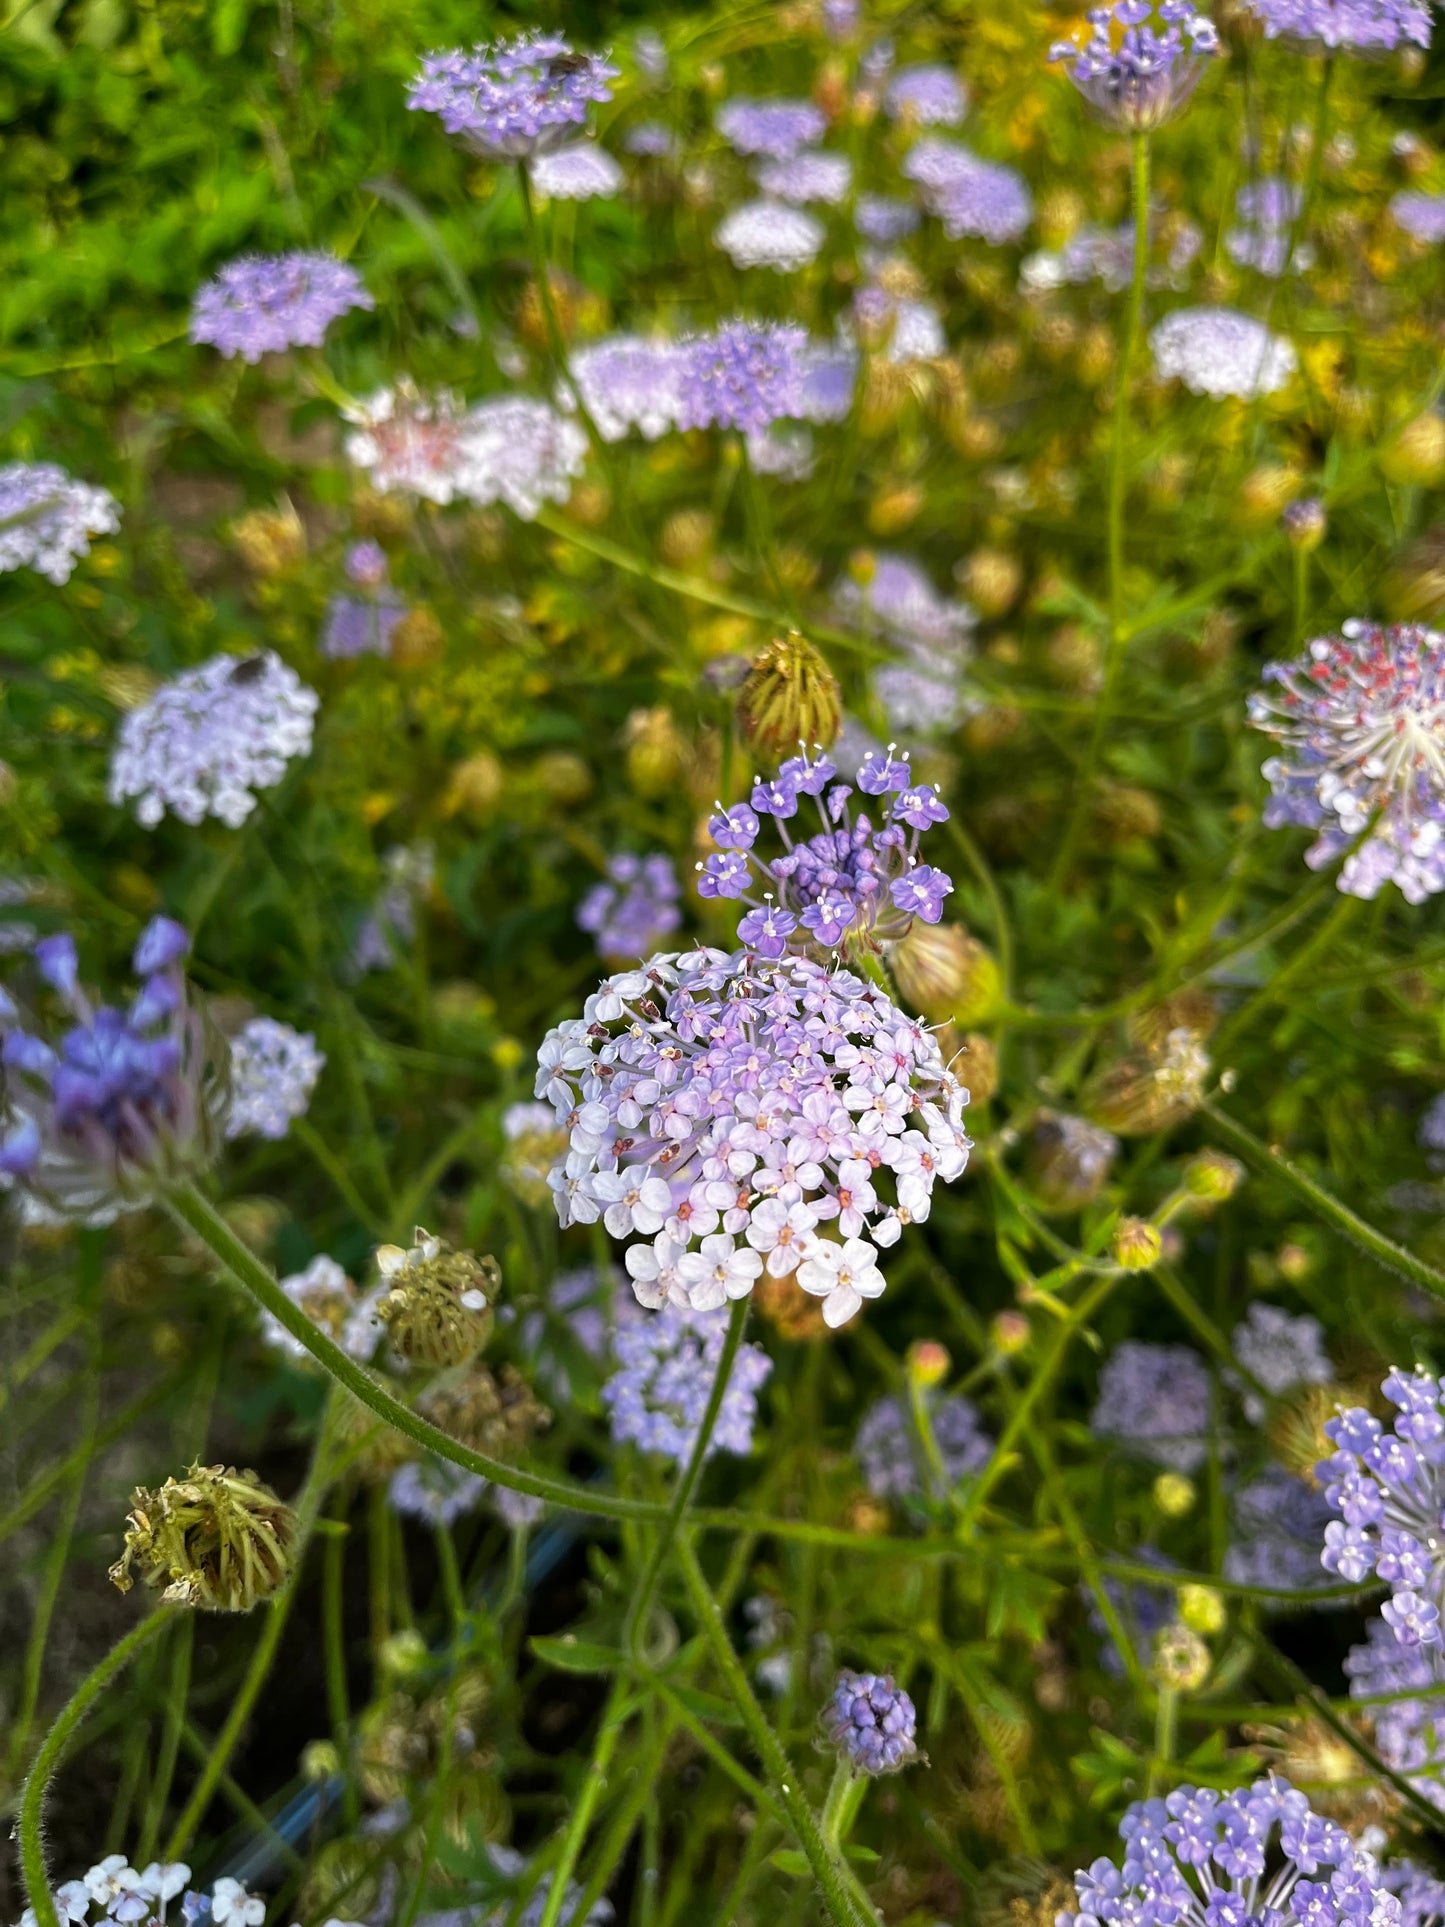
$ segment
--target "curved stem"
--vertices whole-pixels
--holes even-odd
[[[597,1739],[582,1787],[576,1798],[556,1864],[551,1872],[549,1889],[539,1927],[558,1927],[567,1898],[567,1890],[597,1803],[606,1784],[607,1774],[628,1717],[627,1690],[621,1681],[616,1681],[604,1709]]]
[[[652,1552],[628,1608],[623,1637],[624,1651],[636,1652],[639,1640],[644,1636],[653,1595],[675,1541],[679,1527],[695,1491],[712,1442],[712,1436],[740,1346],[747,1317],[749,1301],[746,1296],[731,1302],[729,1321],[713,1382],[692,1451],[674,1492]]]
[[[172,1621],[179,1609],[162,1605],[137,1624],[98,1664],[80,1684],[46,1736],[34,1760],[22,1792],[17,1827],[22,1878],[39,1927],[60,1927],[42,1842],[43,1808],[48,1785],[69,1743],[91,1709],[141,1649]]]

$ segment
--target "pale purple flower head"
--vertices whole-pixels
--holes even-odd
[[[1092,8],[1087,16],[1093,31],[1086,42],[1061,41],[1052,48],[1049,59],[1066,65],[1070,80],[1098,115],[1109,124],[1132,132],[1155,130],[1177,115],[1189,100],[1203,70],[1205,57],[1221,53],[1217,31],[1210,19],[1185,0],[1160,0],[1156,10],[1153,0],[1116,0],[1115,5]]]
[[[845,342],[823,345],[809,344],[801,358],[801,393],[797,412],[803,419],[817,423],[838,422],[846,419],[851,410],[857,385],[858,355],[852,345]]]
[[[1445,242],[1445,194],[1431,194],[1415,191],[1405,191],[1394,196],[1390,203],[1390,213],[1398,225],[1417,242],[1433,245]]]
[[[676,137],[670,128],[658,121],[644,121],[630,129],[623,137],[623,146],[630,155],[647,158],[672,158],[677,150]]]
[[[1401,1645],[1440,1644],[1440,1604],[1445,1592],[1445,1554],[1438,1537],[1445,1512],[1445,1414],[1441,1410],[1442,1383],[1421,1369],[1409,1374],[1395,1370],[1383,1381],[1382,1392],[1398,1414],[1389,1429],[1362,1407],[1351,1408],[1325,1423],[1324,1431],[1337,1450],[1315,1470],[1324,1483],[1325,1497],[1338,1516],[1325,1527],[1322,1562],[1326,1571],[1351,1584],[1374,1576],[1392,1589],[1382,1615]]]
[[[255,808],[258,793],[279,784],[291,761],[309,753],[319,699],[273,651],[263,650],[247,658],[224,654],[180,675],[122,718],[111,761],[108,794],[113,805],[135,800],[137,820],[151,829],[169,812],[193,826],[209,815],[236,829]]]
[[[952,68],[939,64],[921,63],[898,68],[892,77],[884,99],[885,110],[892,120],[907,120],[918,126],[956,126],[964,120],[968,106],[968,94]]]
[[[1271,394],[1284,387],[1298,364],[1294,347],[1251,316],[1219,307],[1177,309],[1158,323],[1149,334],[1156,375],[1162,381],[1177,379],[1193,392],[1216,399],[1235,398],[1248,399]]]
[[[897,1686],[892,1676],[843,1670],[839,1675],[831,1699],[821,1718],[827,1739],[855,1772],[873,1776],[895,1773],[917,1758],[915,1708],[908,1694]]]
[[[1319,1566],[1319,1548],[1332,1511],[1318,1489],[1279,1466],[1271,1466],[1233,1494],[1233,1533],[1223,1561],[1223,1576],[1234,1584],[1307,1592],[1329,1583]]]
[[[1422,1114],[1417,1127],[1417,1140],[1421,1146],[1436,1153],[1445,1152],[1445,1093],[1441,1093],[1430,1103]]]
[[[1402,1645],[1383,1619],[1374,1617],[1367,1625],[1365,1642],[1354,1646],[1343,1663],[1352,1699],[1389,1701],[1365,1708],[1374,1725],[1375,1746],[1387,1765],[1408,1777],[1416,1790],[1438,1807],[1445,1809],[1445,1648],[1439,1643]]]
[[[1041,250],[1027,257],[1020,268],[1020,287],[1027,293],[1048,292],[1065,285],[1081,285],[1095,279],[1113,293],[1128,287],[1133,276],[1134,226],[1129,221],[1112,228],[1089,223],[1075,230],[1060,250]],[[1189,218],[1178,216],[1170,223],[1167,255],[1146,267],[1146,286],[1182,289],[1187,283],[1188,272],[1203,246],[1203,231]],[[1159,223],[1151,221],[1151,240]]]
[[[1111,1353],[1100,1374],[1098,1398],[1090,1420],[1091,1431],[1100,1438],[1120,1441],[1137,1455],[1157,1465],[1185,1474],[1195,1471],[1205,1460],[1211,1422],[1212,1390],[1209,1372],[1202,1358],[1188,1346],[1125,1340]]]
[[[1245,1789],[1224,1793],[1211,1788],[1178,1787],[1169,1795],[1132,1804],[1121,1819],[1122,1866],[1104,1857],[1074,1875],[1079,1911],[1058,1914],[1058,1927],[1141,1927],[1146,1924],[1210,1927],[1268,1919],[1274,1927],[1399,1927],[1399,1903],[1383,1890],[1374,1857],[1357,1848],[1345,1829],[1312,1811],[1304,1795],[1274,1774]]]
[[[520,1913],[509,1897],[492,1910],[461,1909],[461,1918],[480,1927],[541,1927],[551,1897],[554,1875],[546,1871],[539,1879],[527,1861],[514,1848],[490,1843],[485,1850],[496,1873],[516,1888]],[[584,1892],[575,1881],[567,1880],[557,1917],[558,1927],[611,1927],[616,1915],[610,1902],[603,1897],[592,1903],[585,1915],[579,1911]],[[458,1927],[457,1913],[432,1916],[432,1927]],[[523,1904],[519,1898],[524,1891],[529,1896]]]
[[[815,203],[837,206],[847,198],[852,178],[852,165],[847,156],[839,153],[806,151],[783,160],[767,160],[755,170],[757,182],[763,193],[774,200],[800,204]]]
[[[939,1499],[947,1494],[933,1491],[936,1478],[904,1398],[889,1395],[877,1401],[864,1416],[852,1447],[870,1494],[877,1499],[913,1499],[926,1494]],[[949,1395],[930,1403],[929,1418],[949,1490],[987,1464],[994,1442],[983,1429],[976,1408],[962,1395]]]
[[[777,419],[799,416],[802,409],[806,333],[795,324],[759,323],[738,319],[723,323],[711,333],[684,340],[678,400],[678,423],[683,428],[723,427],[746,431],[764,429]]]
[[[569,367],[587,412],[605,441],[617,441],[634,431],[653,441],[677,426],[684,351],[669,339],[622,333],[572,350]],[[558,403],[565,408],[574,406],[569,388],[563,385],[558,392]]]
[[[722,1311],[700,1312],[669,1307],[645,1314],[635,1309],[621,1319],[611,1341],[616,1369],[601,1390],[615,1442],[633,1442],[643,1451],[685,1464],[693,1452],[720,1363],[729,1318]],[[772,1370],[772,1361],[761,1347],[747,1342],[738,1348],[709,1445],[709,1455],[718,1450],[743,1457],[751,1451],[757,1412],[757,1393]]]
[[[192,310],[189,336],[194,343],[212,345],[224,356],[256,363],[263,355],[299,346],[319,347],[332,321],[355,308],[372,309],[376,304],[354,268],[328,253],[295,251],[284,254],[244,256],[232,261],[198,290]]]
[[[860,194],[855,202],[854,221],[858,232],[864,239],[881,247],[890,246],[915,232],[922,218],[914,203],[899,198],[874,194]]]
[[[914,917],[936,924],[953,885],[945,873],[918,860],[921,836],[950,815],[935,789],[914,783],[906,755],[897,756],[890,751],[867,757],[858,772],[857,789],[881,800],[878,826],[868,814],[851,815],[852,790],[821,751],[811,760],[804,752],[784,763],[775,778],[755,780],[749,803],[716,810],[707,827],[719,850],[699,865],[699,895],[742,902],[749,906],[738,925],[738,938],[762,957],[776,960],[788,951],[827,952],[850,942],[895,940],[905,934]],[[783,852],[766,859],[755,849],[763,816],[774,819]],[[820,828],[806,837],[803,828],[815,813]]]
[[[531,178],[538,191],[553,199],[580,200],[613,197],[623,185],[623,171],[614,157],[594,141],[580,141],[539,155],[530,163]]]
[[[346,441],[347,458],[367,472],[371,485],[380,492],[401,491],[444,505],[460,492],[465,460],[466,409],[458,397],[447,389],[426,395],[405,377],[393,388],[381,390],[345,409],[345,419],[355,426]]]
[[[594,885],[584,897],[575,915],[579,928],[595,937],[600,957],[612,964],[639,962],[651,956],[679,926],[681,887],[671,859],[660,852],[643,857],[624,852],[608,860],[608,880]]]
[[[584,429],[543,402],[516,394],[478,403],[467,415],[459,490],[469,501],[484,506],[503,501],[522,520],[533,520],[547,502],[564,503],[570,496],[573,482],[583,471],[588,445]]]
[[[775,98],[758,100],[739,97],[726,102],[717,112],[716,125],[725,140],[740,154],[786,160],[821,139],[827,127],[826,115],[810,102],[801,99]]]
[[[452,1463],[427,1454],[424,1458],[406,1463],[393,1474],[387,1490],[387,1500],[394,1511],[433,1526],[449,1526],[476,1509],[489,1487],[489,1481]]]
[[[286,1297],[330,1337],[350,1357],[359,1362],[369,1362],[377,1348],[382,1328],[375,1309],[387,1288],[383,1283],[362,1294],[340,1264],[326,1254],[317,1254],[301,1272],[280,1279],[280,1287]],[[315,1362],[306,1347],[270,1312],[262,1312],[261,1335],[266,1345],[297,1363],[314,1368]]]
[[[406,614],[406,604],[389,588],[387,555],[376,542],[368,540],[351,545],[343,565],[347,576],[363,592],[360,596],[336,595],[329,601],[321,638],[321,653],[330,660],[352,659],[365,654],[389,655],[393,632]]]
[[[1388,1892],[1398,1898],[1401,1908],[1400,1927],[1440,1927],[1445,1918],[1445,1882],[1436,1874],[1409,1858],[1397,1857],[1380,1868],[1380,1881]],[[1435,1775],[1423,1776],[1419,1790],[1439,1803],[1438,1793],[1442,1783]],[[1433,1796],[1429,1790],[1431,1784],[1436,1790]]]
[[[950,239],[976,236],[995,246],[1019,240],[1033,219],[1032,197],[1021,175],[1008,165],[985,161],[960,144],[937,137],[927,137],[914,144],[903,164],[903,173],[919,186],[926,207],[941,220]]]
[[[226,1123],[227,1138],[253,1134],[271,1140],[284,1139],[292,1122],[306,1113],[315,1084],[327,1060],[316,1047],[315,1038],[267,1016],[251,1019],[231,1041],[231,1102]]]
[[[456,49],[427,56],[406,97],[410,109],[437,113],[447,131],[486,159],[527,159],[567,144],[586,123],[590,104],[609,101],[619,70],[600,54],[575,54],[563,36],[536,32],[467,50]]]
[[[370,591],[375,591],[384,585],[388,578],[388,560],[385,552],[377,542],[367,539],[350,545],[344,563],[345,574],[355,586]]]
[[[23,567],[33,569],[58,585],[68,581],[77,560],[88,553],[92,536],[114,532],[119,526],[119,506],[105,489],[76,482],[56,464],[20,462],[0,465],[0,575]]]
[[[1303,197],[1301,188],[1278,177],[1268,177],[1240,188],[1236,198],[1237,225],[1226,234],[1226,251],[1238,266],[1251,267],[1270,278],[1278,278],[1294,260],[1299,265],[1302,252],[1295,246],[1295,227],[1302,209]]]
[[[62,1927],[79,1927],[88,1921],[91,1927],[113,1922],[116,1927],[165,1927],[169,1906],[186,1887],[192,1873],[188,1864],[151,1862],[140,1871],[129,1865],[124,1855],[117,1853],[106,1856],[79,1878],[64,1882],[50,1895]],[[237,1881],[222,1877],[209,1892],[187,1891],[173,1919],[192,1927],[205,1916],[217,1927],[262,1927],[266,1905]],[[37,1927],[34,1907],[27,1907],[20,1916],[20,1927]]]
[[[1306,826],[1319,832],[1305,859],[1312,869],[1324,867],[1349,851],[1336,883],[1341,892],[1370,900],[1389,881],[1414,905],[1445,887],[1445,635],[1414,625],[1384,627],[1354,620],[1344,623],[1342,635],[1315,639],[1295,660],[1265,665],[1266,688],[1249,698],[1249,721],[1278,742],[1281,751],[1262,766],[1273,793],[1263,818],[1268,827]]]
[[[1255,1300],[1231,1335],[1231,1350],[1242,1368],[1267,1395],[1277,1398],[1306,1385],[1332,1383],[1335,1371],[1325,1347],[1323,1326],[1310,1314],[1293,1316],[1277,1305]],[[1246,1413],[1253,1423],[1261,1423],[1265,1415],[1262,1403],[1245,1398]]]
[[[47,1025],[23,1013],[7,993],[0,989],[0,1170],[48,1212],[85,1222],[101,1222],[148,1201],[167,1180],[204,1167],[215,1151],[226,1106],[225,1053],[189,999],[183,966],[190,940],[175,921],[156,916],[142,933],[131,960],[140,988],[127,1009],[95,1004],[80,984],[76,946],[69,936],[46,937],[35,946],[32,959],[41,985],[73,1020],[52,1039]]]
[[[714,232],[714,242],[738,268],[765,268],[782,273],[794,273],[809,265],[816,257],[825,239],[825,230],[818,221],[798,207],[765,198],[746,202],[728,212]]]
[[[1266,39],[1282,39],[1303,52],[1350,51],[1390,52],[1407,41],[1426,49],[1431,43],[1431,12],[1426,0],[1243,0],[1249,12],[1264,23]]]
[[[699,950],[612,976],[586,1001],[582,1016],[551,1030],[541,1047],[535,1093],[551,1101],[570,1147],[548,1175],[562,1226],[599,1220],[618,1241],[639,1234],[623,1258],[640,1303],[710,1310],[749,1293],[764,1269],[822,1297],[825,1320],[838,1325],[884,1289],[874,1245],[892,1246],[907,1223],[928,1217],[934,1180],[953,1181],[963,1170],[970,1145],[961,1121],[967,1094],[945,1068],[933,1032],[903,1016],[882,992],[847,971],[800,958]]]

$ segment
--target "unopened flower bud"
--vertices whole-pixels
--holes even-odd
[[[1005,613],[1016,601],[1022,588],[1024,576],[1022,564],[1016,556],[998,548],[983,547],[974,551],[958,571],[958,580],[966,595],[984,617],[997,617]]]
[[[473,1357],[489,1336],[492,1324],[491,1306],[500,1283],[500,1269],[491,1257],[479,1260],[470,1253],[454,1251],[425,1230],[417,1227],[410,1250],[388,1244],[377,1249],[377,1267],[389,1289],[377,1304],[377,1315],[386,1326],[394,1349],[413,1363],[455,1366]]]
[[[1399,620],[1434,624],[1445,617],[1445,525],[1436,525],[1419,536],[1385,577],[1382,587],[1382,597],[1386,613]]]
[[[392,1680],[401,1680],[415,1676],[425,1668],[429,1657],[425,1641],[416,1629],[407,1629],[390,1635],[382,1643],[378,1656],[380,1669],[383,1675]]]
[[[995,1348],[1004,1356],[1015,1356],[1028,1346],[1031,1336],[1031,1326],[1026,1316],[1020,1312],[1005,1310],[996,1314],[990,1325],[990,1337]]]
[[[1046,649],[1046,667],[1051,677],[1065,688],[1083,692],[1098,686],[1101,668],[1100,654],[1097,637],[1077,623],[1064,623],[1054,633]]]
[[[921,1387],[932,1388],[943,1382],[951,1368],[951,1358],[945,1347],[936,1341],[917,1341],[909,1347],[906,1359],[906,1366],[910,1378]]]
[[[1080,1117],[1043,1110],[1038,1113],[1029,1144],[1027,1171],[1031,1191],[1044,1210],[1059,1212],[1078,1211],[1098,1196],[1105,1184],[1120,1146],[1117,1137]]]
[[[340,1751],[333,1742],[321,1740],[311,1741],[304,1749],[300,1757],[300,1770],[303,1780],[313,1783],[326,1781],[338,1775],[342,1769]]]
[[[529,772],[530,780],[551,803],[565,807],[579,803],[589,795],[593,786],[592,770],[584,758],[571,751],[558,749],[545,752],[537,757]]]
[[[1227,1608],[1223,1595],[1214,1587],[1196,1583],[1180,1586],[1177,1597],[1181,1622],[1192,1631],[1203,1636],[1215,1635],[1222,1631],[1227,1623]]]
[[[231,540],[248,568],[256,575],[266,577],[278,575],[304,561],[307,551],[306,530],[290,501],[283,501],[275,510],[254,510],[238,518],[229,529]]]
[[[1277,519],[1296,495],[1301,477],[1296,469],[1284,465],[1264,465],[1254,469],[1246,476],[1240,486],[1237,508],[1240,521],[1247,526],[1263,528]]]
[[[409,610],[391,630],[390,657],[395,665],[407,669],[424,667],[436,661],[442,653],[444,638],[440,622],[434,612],[423,604]]]
[[[895,537],[911,526],[923,509],[926,499],[924,489],[915,485],[898,485],[879,494],[870,505],[867,516],[867,524],[871,533],[884,538]]]
[[[1184,1185],[1191,1195],[1210,1202],[1221,1202],[1231,1197],[1245,1176],[1244,1168],[1238,1161],[1223,1153],[1210,1149],[1202,1152],[1190,1160],[1184,1171]]]
[[[670,711],[665,706],[633,711],[627,720],[624,735],[627,774],[630,785],[641,797],[654,798],[665,796],[672,790],[682,775],[687,753],[686,744]]]
[[[1167,1518],[1176,1519],[1187,1516],[1196,1503],[1197,1491],[1192,1481],[1182,1474],[1175,1472],[1164,1472],[1157,1477],[1152,1488],[1152,1501],[1157,1510]]]
[[[196,1463],[181,1480],[169,1478],[159,1490],[135,1489],[121,1559],[109,1569],[111,1581],[121,1592],[128,1592],[138,1576],[148,1586],[163,1586],[162,1600],[205,1610],[243,1612],[274,1593],[288,1577],[298,1526],[295,1513],[251,1472],[222,1466],[204,1467]]]
[[[1160,1686],[1176,1691],[1193,1692],[1203,1686],[1209,1675],[1212,1661],[1208,1648],[1198,1634],[1181,1622],[1160,1630],[1155,1639],[1150,1670]]]
[[[1115,1262],[1125,1270],[1150,1270],[1159,1261],[1162,1251],[1161,1235],[1156,1227],[1139,1218],[1125,1217],[1120,1220],[1114,1235],[1112,1251]]]
[[[1292,547],[1307,552],[1317,548],[1323,539],[1327,528],[1327,516],[1323,503],[1316,497],[1295,499],[1285,507],[1280,517],[1282,531]]]
[[[998,964],[990,951],[955,923],[927,924],[916,918],[905,936],[892,947],[887,957],[902,1004],[937,1022],[950,1019],[962,1025],[975,1025],[986,1022],[998,1009],[1002,982]]]
[[[797,753],[799,745],[828,749],[836,740],[842,721],[842,699],[838,681],[819,650],[796,631],[771,641],[756,657],[738,698],[737,714],[743,740],[768,764],[778,763]]]
[[[1276,1255],[1276,1264],[1282,1278],[1291,1283],[1298,1283],[1308,1276],[1313,1266],[1313,1258],[1308,1250],[1294,1242],[1282,1245]]]
[[[447,815],[462,814],[475,820],[486,817],[501,800],[506,786],[505,772],[500,762],[490,751],[480,750],[454,766],[443,801],[443,810]]]
[[[969,1092],[971,1103],[985,1105],[997,1092],[999,1077],[997,1049],[992,1040],[982,1033],[973,1030],[963,1036],[961,1051],[951,1062],[949,1051],[943,1050],[944,1057]],[[940,1036],[940,1048],[943,1049],[943,1040]]]
[[[712,552],[716,534],[715,519],[709,511],[701,508],[685,508],[673,512],[664,520],[659,536],[659,547],[663,560],[675,569],[690,569],[706,561]]]
[[[1109,782],[1098,786],[1094,811],[1097,826],[1101,840],[1111,846],[1143,841],[1150,842],[1159,837],[1163,822],[1162,812],[1156,797],[1150,792],[1137,786]]]
[[[1406,424],[1380,450],[1378,459],[1380,468],[1386,479],[1399,485],[1437,486],[1445,475],[1445,418],[1433,411],[1427,411]]]

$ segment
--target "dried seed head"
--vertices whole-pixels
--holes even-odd
[[[780,762],[795,752],[800,744],[827,750],[836,740],[842,721],[842,699],[838,681],[819,650],[796,631],[773,640],[755,658],[738,698],[738,719],[743,738],[760,757],[770,763]]]
[[[474,1364],[460,1377],[437,1384],[418,1400],[418,1408],[427,1419],[464,1445],[498,1459],[511,1460],[522,1457],[535,1435],[550,1426],[552,1416],[514,1366],[505,1364],[497,1375],[484,1365]]]
[[[1001,989],[1000,969],[991,952],[958,925],[940,923],[931,925],[915,919],[905,936],[891,947],[887,957],[902,1004],[937,1022],[949,1020],[966,1025],[985,1023],[997,1012]]]
[[[214,1611],[247,1611],[277,1590],[287,1578],[298,1527],[296,1516],[253,1472],[220,1466],[204,1467],[196,1463],[181,1480],[170,1478],[159,1490],[136,1489],[121,1558],[110,1570],[110,1578],[120,1591],[128,1593],[137,1575],[147,1585],[164,1587],[162,1600]]]
[[[1152,1657],[1151,1672],[1159,1685],[1176,1691],[1193,1692],[1201,1688],[1209,1676],[1212,1660],[1208,1647],[1197,1633],[1181,1622],[1163,1628],[1156,1636]]]
[[[500,1285],[500,1270],[494,1259],[451,1250],[442,1240],[418,1227],[410,1250],[384,1245],[377,1252],[378,1271],[389,1288],[377,1306],[377,1315],[387,1327],[393,1347],[413,1364],[458,1365],[475,1356],[489,1337],[492,1324],[491,1308]]]

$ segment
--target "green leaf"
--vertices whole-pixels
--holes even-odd
[[[811,1871],[810,1865],[805,1855],[799,1849],[779,1849],[770,1856],[770,1863],[780,1871],[795,1877],[807,1877]]]
[[[579,1674],[610,1673],[626,1668],[626,1656],[619,1650],[588,1641],[580,1640],[570,1634],[559,1637],[533,1637],[529,1642],[530,1650],[547,1664],[561,1671]]]
[[[1049,1610],[1064,1589],[1051,1579],[1013,1563],[1001,1562],[993,1571],[989,1592],[986,1624],[989,1637],[993,1639],[1015,1631],[1036,1644],[1046,1636]]]

